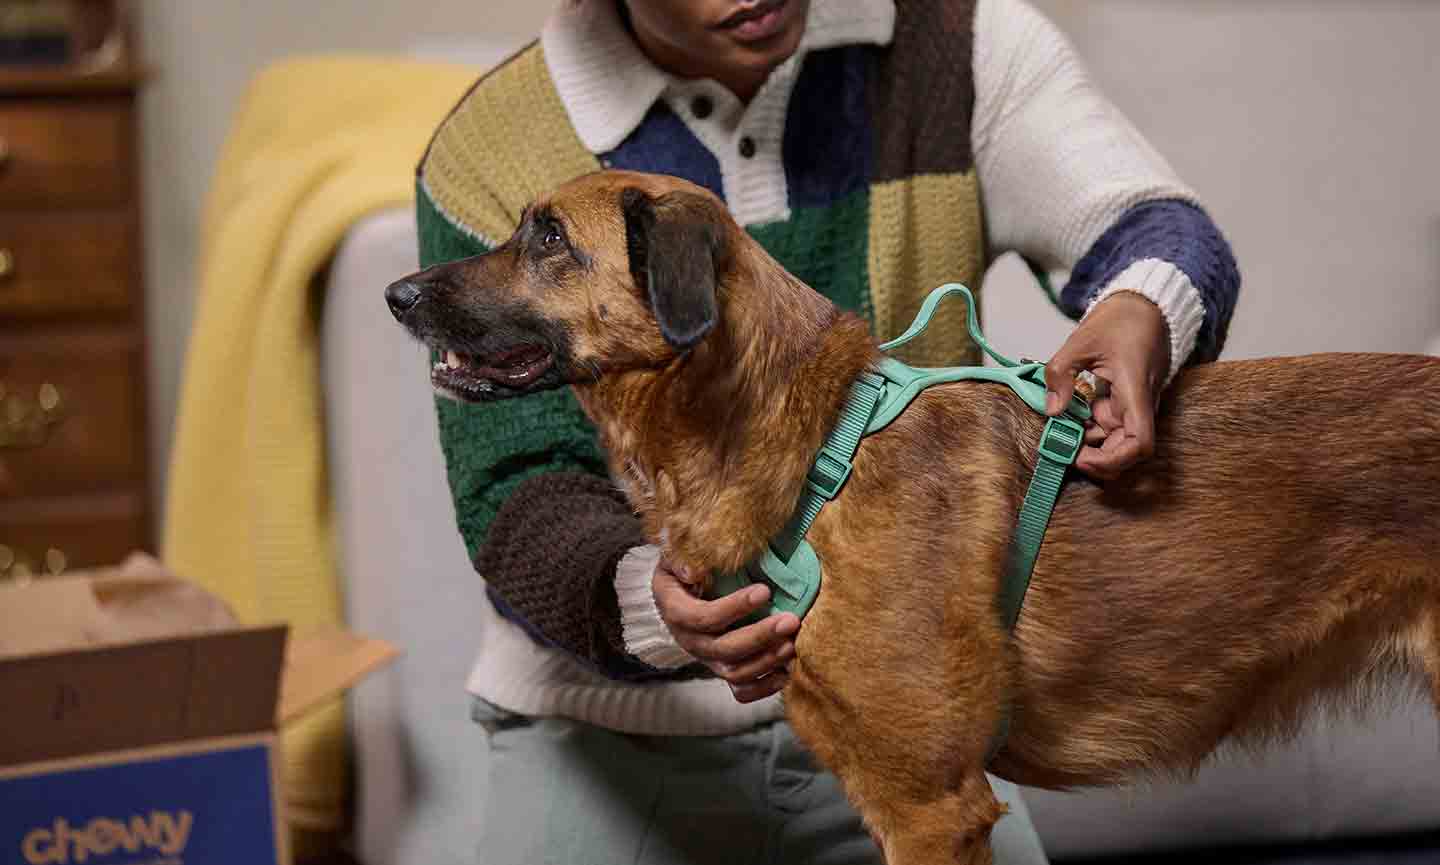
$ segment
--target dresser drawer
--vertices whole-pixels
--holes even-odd
[[[137,271],[133,218],[128,211],[58,212],[25,212],[0,211],[0,320],[80,313],[113,313],[130,308]]]
[[[78,207],[118,205],[130,200],[132,191],[131,112],[128,101],[119,99],[101,100],[79,99],[29,100],[0,102],[0,207],[32,208],[41,207]]]
[[[33,573],[44,572],[46,552],[54,548],[64,556],[67,570],[117,564],[135,550],[149,550],[151,545],[145,535],[142,501],[138,494],[114,494],[103,496],[35,501],[28,500],[0,501],[0,547],[0,561],[8,557],[26,564]]]
[[[140,356],[134,336],[97,330],[42,334],[0,334],[0,386],[6,391],[0,398],[0,443],[9,442],[10,446],[0,448],[0,501],[20,497],[63,495],[127,488],[144,482],[140,375]]]

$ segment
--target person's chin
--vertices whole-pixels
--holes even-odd
[[[793,31],[783,31],[777,34],[773,38],[761,41],[732,41],[730,54],[738,62],[752,69],[768,72],[786,61],[798,50],[803,34],[803,20],[800,26],[796,26]]]
[[[733,53],[745,57],[747,62],[754,65],[765,64],[772,66],[782,63],[797,51],[802,38],[809,9],[809,0],[789,0],[777,13],[776,29],[764,28],[755,33],[747,32],[752,28],[744,28],[725,34],[733,47]]]

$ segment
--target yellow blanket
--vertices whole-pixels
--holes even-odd
[[[361,57],[319,57],[283,62],[259,74],[244,97],[215,173],[204,220],[197,313],[188,348],[169,476],[162,555],[170,567],[225,598],[246,622],[288,621],[297,628],[343,622],[341,587],[332,540],[320,382],[316,278],[353,222],[376,210],[413,202],[415,167],[434,129],[477,76],[475,69],[405,60]],[[343,706],[338,700],[284,732],[282,782],[292,834],[300,844],[341,827],[344,778]],[[387,279],[401,274],[376,274],[376,304]]]

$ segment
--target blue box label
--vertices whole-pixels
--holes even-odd
[[[0,862],[22,865],[278,865],[269,748],[263,742],[207,752],[165,756],[0,780]]]

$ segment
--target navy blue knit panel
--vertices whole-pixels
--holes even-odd
[[[612,168],[667,174],[680,177],[707,188],[724,200],[723,181],[718,160],[693,134],[679,117],[662,101],[657,101],[640,125],[615,149],[600,156],[602,163]]]
[[[873,143],[867,96],[867,74],[870,63],[868,46],[846,46],[808,54],[798,75],[789,105],[782,150],[783,161],[786,166],[789,204],[792,208],[828,206],[869,184]]]
[[[1239,292],[1241,278],[1233,251],[1217,226],[1202,209],[1178,199],[1145,202],[1131,209],[1099,238],[1074,269],[1069,283],[1061,292],[1060,305],[1071,317],[1079,318],[1092,300],[1129,266],[1144,259],[1158,259],[1172,263],[1188,276],[1201,298],[1206,313],[1189,364],[1216,360],[1222,352]]]

